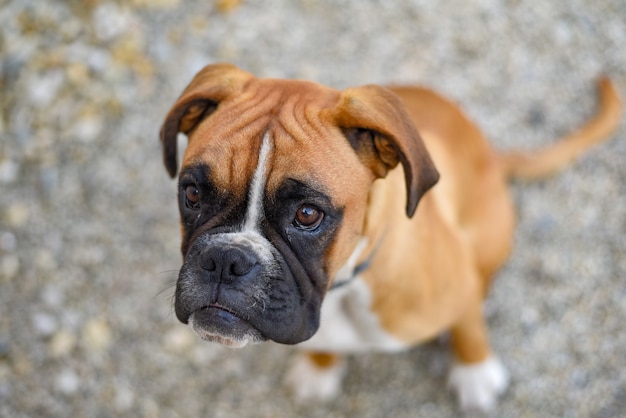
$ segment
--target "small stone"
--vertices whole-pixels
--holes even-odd
[[[522,310],[520,318],[523,324],[528,327],[533,327],[538,324],[541,319],[540,313],[536,309],[529,307],[527,307]]]
[[[80,379],[76,373],[73,370],[67,369],[57,375],[55,383],[58,391],[66,395],[71,395],[77,392],[79,388],[80,384]]]
[[[97,318],[91,320],[84,325],[82,332],[82,341],[85,347],[89,351],[102,351],[108,348],[112,341],[112,336],[110,328],[104,319]]]
[[[76,345],[76,338],[74,334],[70,331],[66,329],[63,329],[54,334],[49,344],[49,352],[51,357],[57,358],[65,356],[72,352]]]
[[[208,23],[206,19],[200,16],[196,16],[190,20],[189,24],[189,28],[191,32],[199,36],[200,36],[208,31],[207,30]]]
[[[8,224],[13,227],[20,227],[26,224],[28,220],[30,215],[28,206],[23,203],[12,203],[7,209],[4,216]]]
[[[7,357],[9,353],[10,349],[9,339],[8,334],[0,334],[0,359]],[[2,373],[0,371],[0,378],[2,377]]]
[[[105,249],[103,247],[95,245],[88,245],[81,248],[75,250],[73,258],[77,264],[87,267],[92,267],[97,266],[103,263],[106,259],[107,254]]]
[[[162,413],[162,408],[159,402],[147,396],[143,396],[141,399],[141,406],[140,408],[142,417],[143,416],[151,417],[156,416],[160,416]]]
[[[188,357],[190,358],[192,362],[201,366],[205,366],[211,363],[220,357],[228,349],[221,345],[195,344],[191,350]]]
[[[17,242],[16,238],[14,234],[8,231],[0,232],[0,250],[10,253],[14,252],[17,246]]]
[[[223,12],[224,13],[231,12],[241,4],[241,0],[217,0],[216,4],[219,11]]]
[[[77,329],[81,327],[82,322],[81,318],[82,316],[80,312],[73,309],[68,309],[70,308],[65,307],[63,311],[60,314],[60,322],[64,328],[73,329]]]
[[[0,278],[9,281],[15,278],[19,272],[20,268],[20,260],[18,256],[14,254],[3,255],[0,259]]]
[[[18,376],[27,376],[31,374],[34,370],[34,366],[28,355],[22,352],[18,351],[12,351],[10,358],[10,363],[14,372]]]
[[[94,10],[93,17],[93,25],[97,37],[104,41],[110,40],[127,32],[132,20],[132,18],[128,10],[113,3],[102,3]]]
[[[186,327],[180,327],[180,326],[172,329],[165,333],[163,337],[163,345],[166,350],[172,353],[179,354],[184,352],[191,348],[196,343],[196,336]]]
[[[49,250],[45,249],[40,249],[37,253],[35,257],[34,263],[40,271],[49,272],[55,270],[57,267],[57,263],[55,258],[53,254]]]
[[[49,307],[53,308],[57,308],[62,306],[65,300],[65,296],[63,292],[56,286],[49,285],[44,288],[41,293],[41,298],[45,304]]]
[[[4,364],[0,364],[0,399],[5,399],[9,398],[12,394],[12,387],[9,381],[9,376],[11,372],[9,366]]]
[[[58,327],[58,323],[55,317],[49,314],[40,312],[33,314],[31,319],[34,330],[36,334],[42,337],[48,337],[55,333]]]
[[[19,172],[20,167],[18,163],[10,159],[5,159],[0,162],[0,183],[7,184],[13,183],[17,179]]]
[[[131,388],[126,384],[120,384],[122,383],[116,385],[115,389],[115,393],[114,404],[117,410],[121,412],[130,410],[134,403],[135,395]]]
[[[29,84],[28,96],[32,104],[36,107],[42,109],[49,107],[57,96],[60,89],[65,81],[65,76],[63,72],[59,70],[53,70],[55,71],[50,71],[37,78],[33,79]]]
[[[103,125],[101,117],[94,115],[89,115],[78,119],[71,129],[71,133],[74,137],[80,141],[85,142],[91,142],[96,139],[103,129]]]
[[[12,393],[12,388],[9,382],[7,381],[5,382],[0,382],[0,399],[7,399],[11,397]]]
[[[172,9],[176,7],[180,4],[180,0],[132,0],[132,4],[137,7],[149,8],[154,9]]]
[[[133,66],[143,55],[143,49],[145,41],[140,31],[130,33],[117,43],[111,51],[111,55],[114,63],[121,66]]]
[[[82,86],[85,85],[89,78],[89,71],[86,65],[80,62],[76,62],[68,65],[66,69],[66,73],[69,81],[78,86]]]

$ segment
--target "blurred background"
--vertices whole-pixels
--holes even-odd
[[[421,83],[436,89],[460,104],[499,149],[540,147],[571,131],[594,113],[596,106],[595,79],[608,73],[626,96],[626,3],[622,0],[589,1],[480,0],[330,1],[302,0],[234,1],[130,0],[1,0],[0,15],[0,417],[454,417],[459,413],[445,385],[450,358],[444,341],[436,341],[397,355],[370,354],[351,357],[343,395],[329,404],[295,405],[281,382],[294,349],[269,343],[234,351],[200,341],[172,315],[172,293],[180,262],[176,185],[162,167],[158,133],[164,115],[196,71],[209,62],[227,61],[262,76],[311,79],[338,88],[370,83]],[[493,345],[512,375],[512,384],[493,416],[616,417],[626,408],[626,134],[625,128],[557,176],[541,182],[511,185],[520,215],[514,255],[495,283],[487,308]]]

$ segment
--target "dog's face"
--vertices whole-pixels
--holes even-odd
[[[202,338],[235,347],[268,339],[281,343],[295,344],[310,338],[318,328],[321,303],[334,275],[349,257],[360,238],[365,220],[368,192],[373,181],[401,162],[407,182],[407,212],[411,217],[421,195],[437,181],[437,174],[421,141],[398,99],[385,89],[371,86],[340,92],[309,82],[260,79],[229,65],[215,65],[204,68],[187,88],[167,116],[161,132],[166,167],[173,177],[176,173],[176,136],[179,131],[187,134],[189,140],[179,177],[179,203],[181,219],[183,264],[176,287],[175,309],[178,319],[190,325]]]

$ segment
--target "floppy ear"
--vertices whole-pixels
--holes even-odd
[[[390,90],[374,85],[359,87],[345,90],[341,93],[339,105],[333,110],[335,123],[342,129],[363,163],[370,168],[376,177],[385,177],[388,171],[401,162],[404,170],[407,194],[406,212],[409,217],[413,217],[420,197],[438,181],[439,175],[421,138],[400,99]]]
[[[160,135],[163,151],[163,160],[166,168],[171,177],[176,176],[177,166],[177,134],[180,132],[188,134],[206,117],[212,113],[225,98],[240,90],[247,81],[254,76],[229,64],[215,64],[204,67],[194,78],[184,91],[168,113],[161,128]]]

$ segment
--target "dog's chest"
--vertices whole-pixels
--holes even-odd
[[[308,350],[342,352],[357,352],[374,350],[379,351],[396,351],[408,348],[407,344],[395,338],[382,328],[378,317],[371,309],[371,293],[369,288],[363,280],[357,277],[350,282],[350,283],[338,288],[329,291],[322,304],[321,313],[320,327],[311,339],[297,345]]]

